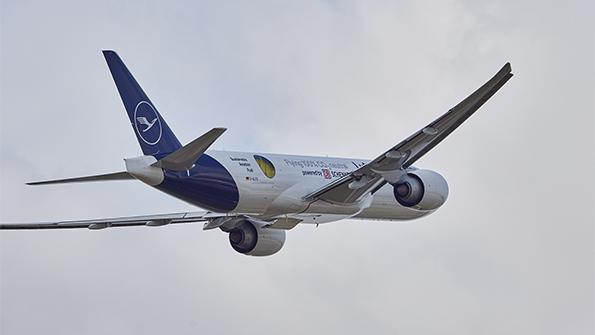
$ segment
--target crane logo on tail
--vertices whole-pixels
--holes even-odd
[[[134,114],[135,129],[140,139],[148,145],[155,145],[160,141],[162,134],[162,130],[161,121],[157,112],[153,106],[148,101],[141,101],[136,106]]]
[[[150,123],[146,118],[147,117],[137,117],[136,119],[139,124],[147,126],[146,128],[142,130],[143,133],[146,132],[151,129],[157,120],[157,118],[153,119]]]

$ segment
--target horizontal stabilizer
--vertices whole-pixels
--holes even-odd
[[[184,171],[189,170],[198,159],[226,130],[226,128],[213,128],[213,129],[186,145],[161,159],[151,166],[177,171]]]
[[[122,180],[135,179],[131,175],[126,172],[118,172],[112,173],[99,175],[87,176],[55,180],[41,181],[25,183],[28,185],[36,185],[59,184],[69,183],[88,182],[105,181]]]

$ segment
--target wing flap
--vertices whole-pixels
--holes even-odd
[[[335,204],[348,204],[356,202],[368,193],[374,193],[387,182],[394,183],[401,178],[407,168],[442,141],[474,113],[490,98],[513,76],[510,63],[506,63],[491,79],[470,95],[443,115],[434,121],[391,148],[372,161],[348,175],[341,178],[304,197],[306,201],[324,200]]]
[[[37,223],[26,223],[0,224],[0,230],[20,230],[43,229],[71,229],[76,228],[101,229],[111,227],[149,226],[159,226],[169,224],[189,223],[206,221],[214,217],[214,213],[208,212],[182,212],[180,213],[174,213],[151,215],[122,217],[112,218],[82,220],[64,221]]]

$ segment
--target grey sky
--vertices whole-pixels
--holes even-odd
[[[344,221],[318,227],[304,226],[290,231],[283,251],[269,258],[253,258],[234,253],[222,232],[201,232],[201,225],[92,231],[2,232],[0,236],[0,333],[123,334],[337,333],[354,334],[593,334],[594,327],[595,120],[594,1],[297,1],[290,3],[270,1],[144,3],[122,2],[0,1],[0,219],[4,221],[32,221],[157,213],[192,209],[187,205],[134,181],[32,188],[22,185],[26,181],[123,170],[122,158],[139,155],[140,151],[100,51],[103,47],[117,50],[182,142],[188,142],[215,125],[230,128],[214,146],[220,149],[371,158],[451,108],[510,60],[515,76],[478,113],[416,165],[438,170],[449,180],[451,193],[447,204],[431,217],[404,223]]]

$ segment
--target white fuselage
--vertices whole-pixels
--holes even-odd
[[[289,155],[223,151],[207,151],[206,153],[214,158],[228,170],[237,184],[239,195],[239,204],[232,212],[237,213],[252,213],[259,216],[265,213],[293,213],[288,216],[300,218],[305,223],[323,223],[351,217],[362,219],[387,220],[408,220],[418,218],[433,212],[433,210],[421,210],[402,206],[395,199],[392,185],[386,184],[364,202],[348,206],[340,206],[319,200],[311,204],[303,202],[301,198],[310,193],[366,164],[370,160],[343,158]],[[274,170],[274,176],[268,177],[258,163],[255,157],[263,157],[272,163]]]

